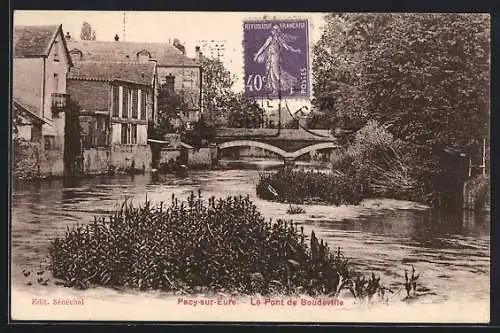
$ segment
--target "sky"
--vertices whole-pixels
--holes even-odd
[[[221,60],[229,71],[236,76],[235,90],[243,90],[243,54],[242,39],[243,34],[242,21],[248,19],[263,19],[265,14],[269,19],[276,18],[300,18],[309,20],[309,42],[311,46],[321,36],[324,13],[317,13],[229,12],[163,12],[131,11],[14,11],[14,25],[39,25],[62,24],[64,33],[69,32],[73,38],[79,38],[81,26],[84,21],[88,22],[96,32],[96,40],[112,41],[115,34],[119,34],[121,40],[133,42],[160,42],[167,43],[175,38],[179,39],[185,46],[187,56],[194,57],[195,46],[202,46],[207,43],[202,41],[214,41],[210,45],[224,45]],[[210,55],[210,50],[206,48],[202,50],[205,55]],[[124,32],[124,17],[125,19],[125,35]],[[293,100],[290,104],[294,104]]]

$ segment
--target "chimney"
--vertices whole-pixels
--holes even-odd
[[[66,32],[65,39],[67,40],[71,40],[71,36],[69,32]]]
[[[119,37],[118,34],[115,34],[114,39],[115,41],[119,41]]]
[[[200,46],[195,46],[195,60],[200,61],[202,60],[202,53],[200,49]]]
[[[185,49],[184,45],[182,45],[180,41],[176,38],[173,42],[173,46],[177,48],[179,50],[180,50],[183,55],[185,55]]]

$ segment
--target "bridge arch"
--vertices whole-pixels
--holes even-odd
[[[280,148],[267,143],[251,140],[234,140],[221,143],[218,146],[219,149],[223,149],[233,147],[255,147],[263,149],[269,151],[273,152],[284,158],[291,159],[295,159],[307,153],[318,150],[330,148],[337,148],[340,146],[334,142],[322,142],[310,145],[302,148],[294,152],[288,152]]]
[[[339,148],[338,144],[334,142],[320,142],[322,143],[318,143],[308,146],[304,147],[294,152],[290,153],[287,157],[295,159],[307,153],[318,150],[332,148],[330,149]]]
[[[223,149],[233,147],[255,147],[259,148],[276,153],[282,157],[287,157],[287,152],[284,150],[278,147],[265,143],[257,141],[249,140],[232,140],[234,141],[229,141],[218,144],[218,149]]]

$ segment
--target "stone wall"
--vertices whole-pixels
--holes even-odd
[[[203,167],[211,167],[217,163],[217,146],[212,146],[210,147],[205,147],[197,149],[193,148],[182,148],[187,150],[188,167],[192,167],[196,168]]]
[[[83,170],[85,174],[104,174],[111,170],[122,171],[128,171],[132,169],[139,170],[150,171],[152,158],[151,150],[149,145],[113,145],[109,147],[90,148],[84,149],[83,158]]]
[[[112,166],[119,170],[127,170],[132,168],[139,169],[147,171],[151,170],[152,155],[150,145],[112,145],[111,150],[111,162]]]
[[[111,164],[111,152],[109,147],[99,147],[97,148],[87,148],[83,150],[83,173],[88,175],[95,174],[103,174],[109,171]]]
[[[181,152],[179,149],[173,148],[162,148],[160,151],[160,157],[159,155],[158,165],[160,166],[167,163],[172,160],[174,161],[181,156]]]

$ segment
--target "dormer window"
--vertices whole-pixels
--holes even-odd
[[[138,61],[143,62],[148,62],[150,60],[151,56],[151,55],[147,50],[143,50],[137,53],[137,57]]]
[[[82,52],[81,51],[77,49],[74,49],[70,51],[70,56],[73,63],[78,61],[81,60],[82,54]]]
[[[54,46],[53,44],[54,52],[54,61],[58,62],[59,60],[59,43],[58,41],[54,41]]]

